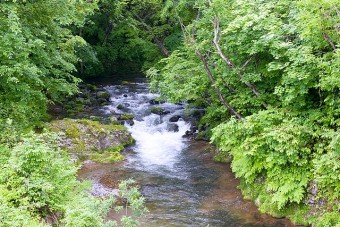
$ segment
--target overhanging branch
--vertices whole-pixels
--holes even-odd
[[[217,16],[215,16],[214,19],[214,35],[213,42],[216,48],[218,53],[222,59],[227,65],[229,68],[233,69],[240,78],[242,80],[244,80],[244,77],[242,73],[238,70],[236,66],[223,52],[219,44],[220,37],[219,28],[219,20]],[[249,82],[245,82],[246,86],[257,96],[261,95],[260,94],[256,88],[255,85]],[[241,71],[249,64],[252,59],[252,55],[243,65],[241,68]]]

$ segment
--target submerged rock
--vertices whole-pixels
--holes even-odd
[[[167,126],[167,130],[171,132],[178,132],[179,130],[179,126],[176,124],[168,124]]]

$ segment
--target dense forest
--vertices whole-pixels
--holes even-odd
[[[85,191],[86,185],[76,180],[76,168],[64,151],[59,149],[55,140],[55,134],[44,131],[44,124],[49,119],[47,113],[48,106],[78,92],[77,86],[82,79],[128,73],[145,73],[150,81],[150,88],[170,102],[189,101],[190,106],[204,107],[206,111],[200,122],[200,131],[218,147],[217,161],[230,162],[233,171],[240,180],[240,187],[245,198],[253,200],[261,211],[277,217],[287,217],[297,224],[320,226],[340,226],[340,131],[340,0],[326,0],[277,1],[269,0],[106,0],[98,1],[34,0],[6,0],[0,2],[0,152],[0,161],[2,168],[0,175],[0,223],[4,226],[44,226],[44,217],[53,214],[64,226],[104,226],[106,212],[112,204],[112,200],[102,200],[88,196]],[[127,223],[135,223],[128,218]]]

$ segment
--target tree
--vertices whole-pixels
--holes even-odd
[[[340,190],[336,183],[340,174],[330,174],[326,167],[337,170],[339,165],[337,148],[340,142],[338,134],[340,107],[339,89],[340,85],[339,64],[339,29],[340,15],[338,0],[326,1],[305,0],[300,2],[263,0],[255,1],[243,0],[239,1],[209,0],[195,1],[194,8],[197,16],[186,22],[181,22],[183,29],[183,38],[182,46],[148,72],[153,89],[160,91],[162,95],[173,101],[184,99],[195,99],[198,104],[207,106],[207,112],[200,123],[212,127],[212,140],[222,150],[216,159],[224,160],[228,155],[232,156],[232,169],[241,180],[241,188],[247,197],[256,200],[261,210],[277,216],[289,215],[298,222],[316,224],[327,223],[340,224],[339,216],[334,215],[338,210],[337,200],[340,196]],[[308,202],[314,199],[321,199],[327,202],[328,214],[323,218],[314,219],[312,214],[307,212],[306,206],[315,210],[314,205]],[[319,192],[311,196],[313,186]],[[301,209],[298,213],[291,213],[292,209]],[[313,214],[320,215],[324,207]]]
[[[177,23],[178,20],[176,12],[179,9],[186,9],[183,13],[186,19],[191,17],[192,13],[189,6],[188,1],[176,1],[168,0],[165,2],[158,0],[150,0],[146,1],[136,0],[131,1],[121,0],[119,1],[101,1],[99,4],[99,12],[92,16],[86,26],[78,32],[86,41],[92,45],[93,51],[98,59],[98,63],[94,58],[89,59],[87,53],[91,52],[88,47],[82,49],[82,53],[78,55],[83,63],[79,65],[80,72],[84,72],[79,76],[86,77],[91,76],[110,75],[117,73],[141,73],[150,67],[163,57],[167,57],[172,51],[177,49],[181,42],[181,31],[180,27]]]
[[[82,26],[86,16],[92,14],[96,6],[96,2],[55,0],[49,1],[16,1],[2,1],[0,4],[0,60],[0,118],[10,118],[14,120],[23,127],[38,123],[46,113],[46,107],[48,103],[60,100],[63,96],[74,94],[77,90],[76,84],[80,81],[71,74],[75,71],[74,63],[77,61],[75,54],[75,45],[84,45],[85,41],[78,36],[72,35],[69,25]]]

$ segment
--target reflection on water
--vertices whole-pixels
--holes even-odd
[[[146,205],[150,212],[141,221],[141,225],[149,227],[157,226],[295,226],[285,219],[279,220],[259,213],[252,202],[243,200],[240,191],[236,188],[239,182],[234,178],[228,165],[215,163],[211,159],[209,149],[210,145],[204,142],[188,141],[182,137],[191,126],[181,119],[177,122],[169,122],[170,117],[175,115],[186,116],[183,103],[178,105],[165,103],[155,105],[152,101],[156,96],[149,93],[144,83],[137,83],[129,86],[108,86],[107,90],[111,93],[111,104],[105,108],[105,114],[117,113],[131,113],[135,115],[135,121],[133,126],[126,125],[136,141],[135,145],[126,151],[126,162],[111,164],[85,163],[83,167],[79,172],[79,176],[86,179],[91,179],[95,182],[95,186],[100,189],[116,188],[118,180],[133,178],[137,181],[146,200]],[[171,113],[163,116],[150,113],[152,107],[159,107]],[[104,186],[99,188],[98,184]]]

